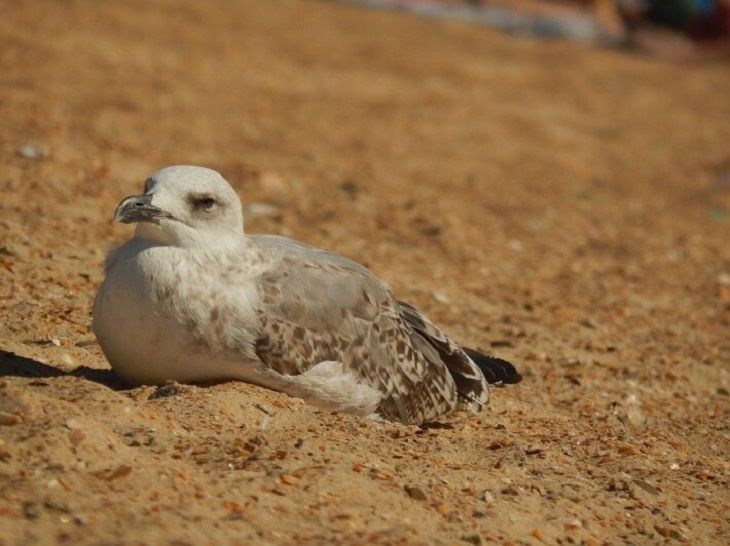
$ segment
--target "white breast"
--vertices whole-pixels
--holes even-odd
[[[110,364],[121,377],[132,383],[159,384],[167,380],[190,382],[238,378],[250,380],[257,360],[253,352],[256,328],[255,302],[256,292],[243,267],[232,262],[230,267],[206,268],[207,255],[195,255],[194,251],[168,246],[153,246],[138,239],[132,239],[117,251],[107,271],[107,275],[97,294],[94,306],[93,329]]]

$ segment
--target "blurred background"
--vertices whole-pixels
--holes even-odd
[[[730,33],[730,4],[725,0],[349,0],[350,3],[380,8],[407,10],[431,17],[456,19],[478,23],[513,32],[534,34],[539,36],[586,40],[606,44],[629,46],[648,52],[676,57],[719,48],[726,52]],[[704,47],[698,48],[700,42]]]

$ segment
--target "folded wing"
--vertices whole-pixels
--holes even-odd
[[[488,400],[488,387],[479,371],[462,350],[411,306],[397,301],[392,297],[389,287],[366,268],[348,259],[278,237],[262,236],[255,239],[265,252],[276,257],[258,279],[260,331],[255,353],[267,365],[281,374],[292,375],[303,374],[322,361],[338,361],[365,384],[380,391],[383,396],[377,411],[382,418],[409,423],[419,423],[433,419],[457,407],[480,409]]]

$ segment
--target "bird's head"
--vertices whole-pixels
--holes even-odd
[[[136,236],[164,244],[188,247],[199,246],[214,246],[239,237],[243,234],[243,217],[240,199],[228,182],[217,171],[204,167],[179,165],[166,167],[156,172],[145,182],[144,193],[123,199],[116,208],[113,220],[124,223],[137,223]]]

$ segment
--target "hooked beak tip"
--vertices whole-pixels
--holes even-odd
[[[115,211],[113,221],[123,223],[148,222],[155,221],[162,216],[162,210],[158,207],[152,205],[152,194],[145,194],[143,195],[127,197],[120,202]]]

